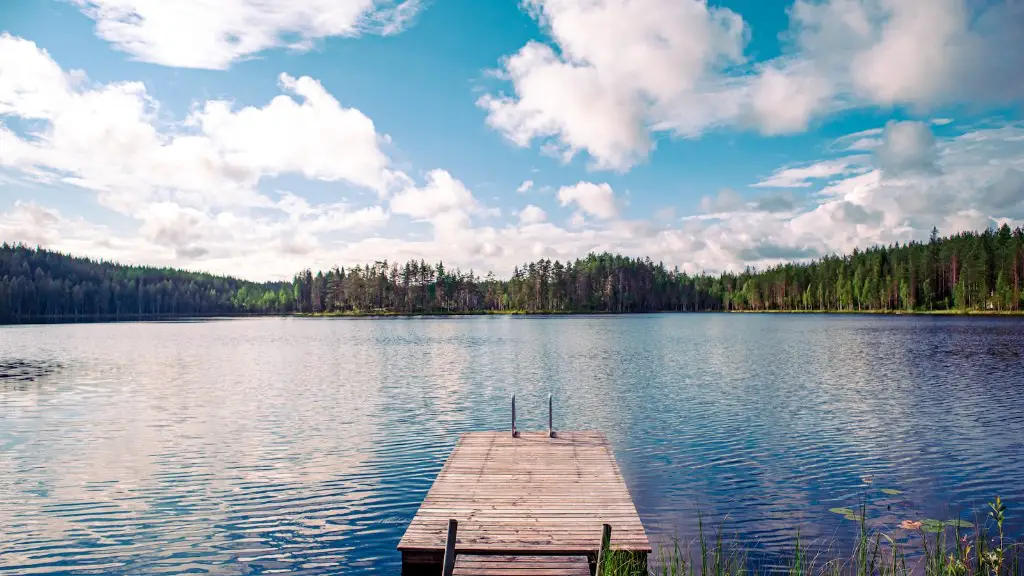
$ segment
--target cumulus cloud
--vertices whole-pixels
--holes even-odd
[[[432,208],[415,208],[420,215],[431,214],[427,236],[389,233],[378,236],[359,235],[342,241],[326,241],[303,226],[292,226],[290,218],[319,221],[310,211],[326,209],[294,195],[283,193],[276,202],[277,210],[288,215],[288,220],[236,216],[226,211],[209,220],[176,217],[177,207],[162,207],[168,212],[158,222],[190,229],[172,234],[157,227],[122,237],[86,222],[69,220],[51,208],[23,203],[0,217],[0,234],[12,240],[35,240],[55,248],[130,262],[179,265],[190,250],[205,250],[201,268],[256,278],[289,277],[297,267],[347,265],[377,260],[443,259],[447,265],[507,275],[515,265],[538,258],[569,259],[591,251],[609,250],[635,256],[648,256],[689,272],[739,270],[748,265],[764,267],[794,259],[811,258],[873,245],[926,239],[933,225],[944,234],[979,228],[1023,216],[1019,192],[1024,180],[1024,126],[1010,124],[937,139],[939,172],[932,174],[913,173],[897,178],[883,177],[880,170],[839,175],[822,187],[812,187],[801,202],[787,190],[752,198],[730,211],[715,213],[713,218],[685,217],[675,225],[657,225],[647,220],[624,220],[619,216],[598,220],[585,227],[563,227],[539,218],[540,207],[523,209],[513,224],[490,226],[471,219],[458,202],[440,202]],[[439,188],[446,179],[437,174],[416,190]],[[591,189],[577,184],[564,190]],[[727,192],[724,203],[735,207]],[[392,219],[412,216],[394,213]],[[574,199],[567,204],[580,208]]]
[[[788,192],[782,192],[767,194],[755,199],[753,205],[755,209],[767,212],[788,212],[794,210],[797,206],[798,201],[792,193]]]
[[[994,214],[1015,219],[1024,218],[1024,164],[1019,168],[1010,168],[1005,171],[1002,176],[983,189],[983,193]]]
[[[880,2],[872,0],[797,0],[790,11],[792,32],[801,58],[813,63],[820,72],[846,93],[865,102],[883,105],[906,104],[924,107],[962,101],[985,103],[1012,102],[1024,93],[1024,84],[1018,75],[1006,76],[1007,72],[1024,64],[1024,57],[1017,48],[1024,19],[1024,9],[1016,2],[969,3],[965,0],[939,0],[923,3],[900,0]]]
[[[937,154],[936,141],[928,123],[911,121],[898,122],[890,120],[885,127],[882,142],[874,151],[876,160],[884,175],[896,177],[916,172],[931,173],[937,171],[936,162]]]
[[[768,66],[752,79],[750,100],[752,109],[752,123],[767,135],[772,135],[799,132],[806,130],[816,114],[826,107],[836,88],[805,64],[799,65],[790,65],[781,67]]]
[[[198,260],[214,263],[275,247],[291,253],[317,248],[320,234],[365,232],[387,224],[389,213],[380,206],[358,206],[346,201],[312,204],[286,192],[278,202],[257,188],[268,177],[288,174],[370,190],[382,196],[412,186],[412,179],[393,168],[379,146],[386,137],[377,133],[371,120],[356,109],[344,107],[313,78],[283,75],[278,79],[283,93],[264,106],[236,109],[227,101],[196,103],[187,119],[170,122],[141,82],[91,83],[82,72],[67,72],[32,42],[5,34],[0,35],[0,168],[42,185],[69,185],[94,191],[100,206],[137,220],[143,253],[161,263],[171,261],[181,265]],[[29,202],[7,214],[11,238],[48,245],[59,239],[61,248],[72,249],[80,227],[63,220],[57,228],[29,215],[45,210]],[[8,117],[26,121],[31,128],[18,134],[2,121]]]
[[[389,34],[400,31],[420,9],[420,0],[228,0],[214,2],[203,0],[175,0],[172,4],[161,0],[70,0],[96,22],[96,35],[139,60],[175,67],[225,69],[233,63],[274,47],[284,47],[294,50],[309,50],[317,40],[331,36],[354,36],[366,33]]]
[[[521,183],[519,187],[517,187],[516,192],[520,194],[524,194],[531,190],[534,186],[534,182],[531,180],[526,180]]]
[[[737,210],[744,206],[743,200],[738,193],[731,189],[727,188],[720,190],[715,196],[703,196],[700,203],[700,210],[707,213],[723,213]]]
[[[537,224],[546,221],[546,213],[540,208],[534,205],[527,205],[519,214],[519,221],[521,225],[526,225]]]
[[[924,3],[901,0],[797,0],[788,11],[790,24],[782,56],[766,61],[748,63],[745,52],[750,29],[738,13],[700,0],[527,0],[523,5],[549,35],[552,45],[532,41],[500,62],[499,76],[510,82],[511,92],[492,91],[477,101],[488,112],[487,123],[521,147],[538,143],[542,150],[554,150],[566,160],[586,151],[592,168],[624,171],[644,160],[653,147],[652,133],[665,132],[690,138],[722,125],[752,128],[769,135],[804,131],[819,116],[854,107],[908,105],[920,111],[948,104],[995,106],[1024,99],[1024,55],[1019,40],[1024,32],[1024,7],[1017,2],[969,3],[965,0],[938,0]],[[867,136],[850,143],[850,149],[871,150],[878,142]]]
[[[488,123],[522,147],[540,139],[560,151],[567,159],[586,149],[596,167],[624,169],[646,155],[651,146],[646,125],[653,108],[663,108],[667,114],[685,110],[686,99],[712,66],[740,62],[748,30],[739,16],[730,10],[708,7],[704,2],[665,0],[609,0],[601,2],[584,2],[577,0],[527,0],[523,5],[549,33],[560,50],[532,41],[502,62],[502,73],[511,80],[515,95],[483,95],[478,104],[488,111]],[[677,124],[688,121],[675,117]],[[693,109],[694,118],[701,113]]]
[[[556,196],[563,207],[574,203],[583,213],[594,216],[600,219],[609,219],[617,217],[619,211],[614,192],[610,185],[606,183],[597,184],[589,182],[581,181],[574,185],[561,187]]]
[[[190,118],[168,129],[158,121],[159,106],[139,81],[92,85],[79,73],[67,73],[33,42],[5,34],[0,36],[0,114],[41,121],[43,128],[23,138],[0,126],[0,164],[24,170],[36,170],[53,179],[100,191],[107,204],[127,213],[150,199],[173,191],[176,201],[193,206],[224,205],[262,205],[267,202],[253,191],[260,178],[294,172],[313,179],[345,182],[386,194],[390,187],[405,185],[405,176],[391,169],[372,121],[358,110],[344,107],[310,77],[294,78],[282,73],[279,84],[284,93],[263,107],[234,110],[230,102],[210,101],[197,105]]]
[[[538,258],[571,259],[591,251],[610,251],[653,258],[691,273],[742,269],[748,265],[761,267],[881,244],[926,239],[933,225],[944,234],[983,227],[1024,215],[1018,193],[1024,181],[1024,125],[1009,124],[936,139],[938,172],[932,174],[912,173],[896,178],[884,177],[880,170],[835,175],[827,184],[813,186],[799,199],[786,190],[748,199],[733,210],[708,216],[685,217],[674,225],[610,216],[576,228],[539,220],[540,207],[523,209],[513,223],[488,226],[470,217],[458,202],[446,201],[429,208],[413,208],[419,215],[438,214],[428,219],[429,235],[388,233],[375,236],[359,235],[343,240],[327,241],[285,221],[249,218],[233,221],[231,213],[221,213],[197,233],[159,236],[156,228],[147,236],[117,236],[85,222],[69,220],[48,207],[22,205],[0,217],[0,235],[15,240],[33,237],[54,248],[142,263],[181,264],[175,252],[206,248],[201,268],[256,278],[287,277],[303,266],[321,267],[413,258],[434,261],[442,257],[446,265],[507,276],[515,265]],[[588,202],[596,197],[615,198],[610,186],[584,182],[558,190],[579,213],[586,214],[575,198]],[[279,211],[302,218],[315,208],[304,199],[283,194],[276,202]],[[437,174],[416,190],[440,188],[445,179]],[[608,190],[597,194],[578,194],[578,190]],[[391,219],[412,217],[394,212]],[[459,190],[454,181],[447,187]]]
[[[925,238],[934,224],[944,233],[1023,217],[1024,125],[1004,122],[950,137],[953,126],[934,133],[914,123],[894,124],[837,140],[826,158],[780,168],[755,186],[781,189],[745,199],[731,189],[707,196],[700,208],[708,214],[679,218],[666,208],[653,220],[624,218],[623,201],[609,184],[583,181],[558,189],[553,202],[573,210],[573,223],[565,227],[549,220],[544,197],[499,221],[454,174],[437,168],[415,179],[395,168],[380,146],[385,139],[362,112],[343,106],[312,77],[279,76],[280,95],[260,106],[239,107],[225,101],[196,102],[188,118],[174,119],[139,82],[94,83],[81,72],[65,71],[32,42],[0,35],[0,177],[18,176],[10,189],[35,199],[23,180],[69,193],[93,192],[97,211],[113,210],[136,224],[110,229],[24,197],[0,216],[2,238],[128,262],[195,267],[259,279],[289,277],[297,268],[419,258],[507,275],[514,265],[538,258],[566,259],[605,250],[655,258],[690,272],[735,270],[885,243]],[[812,39],[813,26],[793,28],[794,52],[775,62],[747,65],[731,43],[744,43],[747,30],[733,13],[690,0],[673,3],[662,17],[690,26],[686,35],[650,40],[675,31],[652,19],[628,22],[635,4],[658,8],[658,0],[608,0],[586,3],[576,15],[574,0],[528,2],[557,43],[556,49],[538,44],[512,55],[505,69],[516,93],[490,96],[482,101],[517,128],[507,134],[524,142],[547,141],[563,158],[587,150],[595,166],[622,169],[651,150],[652,130],[692,136],[711,126],[738,123],[774,133],[798,130],[823,111],[875,98],[851,81],[852,55],[878,42],[880,21],[852,0],[836,20],[821,20],[818,41],[827,43],[813,62],[801,46]],[[290,174],[325,191],[327,199],[316,202],[297,191],[268,191],[268,179]],[[628,25],[625,37],[648,47],[637,52],[593,43],[591,28],[612,32]],[[836,9],[837,2],[796,3],[793,18],[811,18],[797,10]],[[830,89],[807,93],[788,84],[802,78],[813,89],[823,77]],[[544,97],[548,80],[568,82],[552,101]],[[640,68],[661,62],[660,71],[687,70],[686,80]],[[579,86],[605,87],[611,77],[625,83],[610,90],[579,91]],[[343,193],[369,191],[370,203],[350,201]],[[791,100],[795,109],[773,119],[768,116]],[[836,76],[821,64],[839,53]],[[512,57],[541,58],[517,68]],[[869,150],[874,153],[837,156],[836,151]],[[713,48],[683,54],[706,43]]]
[[[406,215],[419,219],[431,219],[450,212],[473,212],[481,207],[472,194],[463,183],[455,179],[445,170],[437,169],[427,173],[427,183],[421,187],[409,187],[391,199],[390,206],[393,213]]]

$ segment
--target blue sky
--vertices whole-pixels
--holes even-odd
[[[505,276],[528,259],[570,259],[598,249],[651,257],[693,272],[759,267],[877,244],[925,238],[933,225],[944,233],[1024,222],[1024,77],[1024,9],[1019,3],[965,0],[799,0],[795,2],[668,0],[405,0],[235,0],[208,4],[202,0],[12,0],[0,8],[0,238],[133,263],[166,264],[265,279],[287,277],[299,269],[416,257]]]

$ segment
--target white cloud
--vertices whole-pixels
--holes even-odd
[[[942,221],[942,228],[946,234],[951,234],[974,231],[988,227],[993,224],[993,220],[988,216],[975,209],[967,209],[948,216]]]
[[[653,107],[679,112],[683,99],[702,81],[706,69],[725,63],[740,62],[747,31],[739,16],[726,9],[710,8],[702,2],[667,0],[609,0],[602,2],[584,2],[576,0],[527,0],[524,4],[552,36],[560,52],[532,40],[502,63],[503,72],[512,82],[515,96],[485,95],[478,103],[488,111],[488,123],[522,147],[537,139],[557,148],[567,159],[586,149],[597,168],[625,169],[645,156],[651,147],[646,126]]]
[[[189,118],[189,122],[199,127],[203,135],[213,142],[220,156],[233,167],[271,174],[298,172],[309,178],[331,181],[343,180],[365,187],[384,192],[394,176],[388,169],[389,160],[379,149],[380,137],[370,119],[358,110],[344,107],[315,80],[309,77],[294,78],[282,73],[278,81],[282,89],[300,97],[301,103],[288,96],[278,96],[262,108],[247,107],[235,112],[229,102],[209,101]]]
[[[463,183],[455,179],[445,170],[436,169],[429,172],[426,177],[427,183],[422,187],[409,187],[393,197],[389,203],[393,213],[407,215],[418,219],[431,219],[450,212],[466,213],[480,210],[480,205]]]
[[[935,138],[928,123],[909,121],[890,121],[885,125],[883,141],[875,150],[875,157],[880,167],[887,176],[897,176],[915,172],[932,172],[936,170],[937,151]]]
[[[848,157],[843,159],[822,161],[803,167],[789,167],[778,170],[769,177],[750,186],[756,187],[785,188],[796,188],[809,187],[813,185],[812,180],[823,179],[860,171],[859,165],[860,157]]]
[[[881,145],[883,141],[878,138],[861,138],[854,141],[847,148],[848,151],[873,151]]]
[[[359,231],[369,231],[384,225],[391,215],[379,206],[370,206],[354,210],[345,202],[312,206],[306,199],[289,192],[284,192],[275,207],[287,214],[290,222],[314,233],[328,232],[344,230]]]
[[[708,213],[676,220],[668,210],[655,216],[668,222],[622,219],[621,201],[608,183],[581,182],[557,190],[558,203],[575,211],[568,225],[553,224],[540,207],[529,205],[503,225],[488,225],[488,212],[461,181],[445,170],[430,170],[419,184],[396,168],[380,148],[384,138],[360,111],[344,107],[313,78],[280,76],[280,95],[261,106],[239,108],[226,101],[196,102],[187,120],[174,120],[139,82],[92,83],[81,73],[63,70],[31,42],[0,35],[0,179],[16,174],[39,185],[72,185],[95,192],[99,206],[129,216],[137,226],[112,230],[44,205],[18,180],[9,188],[25,195],[0,217],[2,238],[135,263],[186,266],[259,279],[288,277],[298,268],[417,258],[506,275],[514,265],[538,258],[566,259],[602,249],[661,260],[691,272],[760,266],[881,243],[923,238],[936,223],[942,232],[1024,218],[1024,126],[998,125],[953,137],[936,137],[916,124],[895,124],[838,139],[832,148],[875,152],[785,167],[756,185],[790,189],[744,199],[730,190],[706,197],[701,206]],[[822,112],[868,97],[849,77],[851,57],[873,43],[878,26],[871,14],[866,17],[865,39],[858,36],[858,1],[846,0],[851,13],[822,25],[854,29],[851,38],[825,30],[821,42],[829,42],[814,62],[800,50],[779,61],[747,67],[725,42],[736,19],[719,9],[679,3],[664,17],[706,19],[682,35],[636,52],[592,44],[591,29],[614,31],[621,25],[643,47],[648,33],[676,34],[655,21],[619,22],[637,6],[657,7],[658,0],[607,0],[603,6],[587,4],[574,16],[574,0],[545,1],[539,16],[559,40],[559,53],[531,44],[545,69],[525,60],[516,96],[484,98],[530,141],[551,140],[561,155],[587,150],[596,166],[624,168],[651,149],[651,130],[693,135],[711,126],[740,122],[772,133],[799,130]],[[264,192],[268,177],[295,174],[338,196],[317,203],[294,192]],[[690,82],[642,69],[629,79],[625,68],[646,62],[684,69]],[[351,188],[379,193],[378,205],[353,202],[341,195]],[[678,54],[675,43],[711,43],[712,48],[701,54]],[[843,53],[847,72],[824,74],[822,64]],[[568,81],[554,100],[545,100],[545,81]],[[626,83],[607,92],[576,91],[580,85],[601,87],[623,77]],[[732,79],[722,60],[750,74]],[[935,170],[894,170],[892,166],[923,166],[931,161]],[[426,222],[406,231],[410,219]],[[790,102],[794,109],[771,117]],[[747,31],[735,29],[740,45]]]
[[[768,66],[752,82],[751,106],[753,110],[754,124],[758,126],[764,134],[770,135],[800,132],[807,129],[813,117],[826,106],[835,88],[825,79],[810,70],[799,70],[797,66],[791,66],[787,69]]]
[[[520,225],[528,225],[541,223],[546,220],[546,213],[540,208],[532,204],[525,207],[519,214],[519,219]]]
[[[511,93],[487,93],[477,101],[488,113],[487,122],[520,147],[536,144],[569,160],[582,150],[589,154],[591,168],[623,171],[644,160],[653,147],[651,133],[664,132],[692,138],[718,126],[752,127],[767,135],[805,131],[816,117],[849,108],[906,105],[922,111],[947,104],[969,104],[982,107],[1017,102],[1024,97],[1024,57],[1019,38],[1024,26],[1024,7],[1016,2],[969,3],[965,0],[936,0],[924,3],[902,0],[797,0],[789,10],[790,27],[781,57],[749,64],[744,52],[750,29],[737,13],[699,0],[526,0],[523,4],[548,33],[555,47],[532,41],[501,61],[500,77],[511,83]],[[873,150],[878,140],[866,138],[851,142],[856,150]]]
[[[883,142],[879,137],[883,134],[884,128],[872,128],[844,135],[835,139],[827,149],[839,152],[864,151],[871,151]]]
[[[369,189],[382,194],[412,185],[408,177],[392,168],[379,146],[383,138],[360,111],[343,107],[312,78],[281,75],[280,86],[285,93],[264,106],[234,110],[229,102],[211,101],[194,105],[192,115],[180,122],[170,122],[141,82],[91,84],[81,72],[66,72],[32,42],[4,34],[0,36],[0,166],[41,184],[68,184],[96,192],[100,205],[138,221],[143,254],[164,262],[173,257],[178,265],[199,261],[214,262],[274,247],[291,252],[316,248],[319,236],[372,230],[386,224],[390,215],[380,206],[357,206],[346,201],[312,205],[288,193],[276,202],[256,188],[262,179],[287,173]],[[26,214],[39,213],[32,203],[11,212],[10,222],[18,222],[18,238],[28,241],[58,239],[65,248],[77,247],[64,239],[79,228],[68,223],[56,229],[27,218]],[[31,121],[34,130],[18,135],[2,122],[7,116]]]
[[[316,40],[332,36],[354,36],[365,33],[390,34],[401,30],[420,9],[420,0],[393,1],[389,0],[223,0],[214,2],[204,0],[70,0],[95,21],[97,35],[121,50],[142,61],[177,67],[225,69],[232,63],[252,56],[269,48],[286,47],[295,50],[308,50]]]
[[[175,252],[206,248],[200,264],[203,269],[258,279],[289,276],[299,268],[358,264],[376,260],[443,259],[447,266],[508,275],[514,266],[539,258],[567,260],[592,251],[611,251],[634,256],[647,256],[691,273],[742,269],[747,265],[764,267],[794,259],[806,259],[872,245],[926,239],[933,225],[945,234],[1004,221],[1024,222],[1024,125],[1008,124],[936,139],[938,171],[929,174],[916,172],[893,179],[877,168],[837,175],[824,188],[812,187],[800,198],[784,192],[751,197],[731,211],[684,218],[675,225],[644,220],[599,219],[584,226],[560,226],[546,220],[532,223],[534,210],[523,210],[517,222],[501,226],[482,225],[451,201],[418,212],[429,215],[429,235],[390,234],[331,240],[306,232],[307,226],[292,226],[290,218],[303,216],[314,209],[305,199],[284,194],[275,203],[290,219],[283,221],[221,213],[210,220],[193,223],[186,210],[179,221],[178,208],[165,207],[164,220],[191,229],[178,240],[154,241],[170,234],[154,227],[147,236],[120,236],[80,220],[73,221],[46,207],[24,203],[0,217],[0,235],[9,240],[34,239],[54,248],[138,263],[180,265],[183,257]],[[598,197],[613,198],[610,186],[586,183],[566,188],[572,205]],[[437,175],[415,190],[429,189],[445,179]],[[589,189],[607,190],[609,194],[576,194]]]
[[[726,188],[719,191],[715,196],[706,196],[702,197],[700,204],[701,211],[707,213],[725,213],[740,209],[744,206],[742,198],[732,189]]]
[[[879,105],[909,104],[925,108],[951,102],[1000,103],[1017,101],[1024,93],[1024,80],[1008,71],[1019,70],[1024,63],[1024,56],[1018,49],[1024,10],[1017,2],[972,3],[965,0],[935,0],[923,3],[904,0],[827,0],[819,1],[797,0],[790,12],[792,29],[803,59],[811,62],[836,85],[852,96]]]
[[[598,219],[586,226],[561,226],[537,219],[537,212],[527,207],[515,223],[497,227],[479,224],[458,202],[444,201],[417,208],[419,214],[437,214],[428,218],[430,234],[423,236],[387,233],[379,237],[359,235],[341,241],[308,232],[320,219],[312,212],[332,210],[285,192],[273,204],[287,219],[226,213],[202,216],[180,206],[160,206],[161,214],[147,219],[151,224],[134,235],[119,235],[84,221],[68,219],[50,208],[24,202],[0,217],[0,234],[6,239],[32,241],[63,250],[137,263],[180,265],[192,254],[204,251],[200,268],[258,279],[288,277],[298,268],[357,264],[376,260],[443,259],[446,265],[507,275],[515,265],[538,258],[571,259],[591,251],[607,250],[635,256],[648,256],[689,272],[739,270],[748,265],[763,267],[794,259],[806,259],[872,245],[925,239],[933,225],[945,234],[1004,221],[1021,222],[1024,217],[1024,125],[1009,124],[936,140],[938,172],[885,177],[880,169],[836,175],[825,187],[812,186],[800,199],[782,191],[740,200],[727,193],[709,201],[713,210],[723,206],[732,210],[685,218],[675,226],[646,220]],[[460,185],[436,174],[414,190],[458,190]],[[574,199],[578,190],[611,190],[610,186],[587,183],[565,188]],[[362,214],[364,210],[339,209],[345,214]],[[606,195],[581,194],[586,201]],[[364,216],[372,220],[374,210],[366,208]],[[396,213],[391,219],[407,217]]]
[[[605,183],[598,184],[581,181],[574,185],[561,187],[556,195],[562,207],[575,203],[581,211],[598,218],[607,220],[618,216],[618,207],[613,190],[609,184]]]
[[[405,185],[407,178],[389,168],[389,160],[378,147],[382,139],[370,119],[354,108],[344,108],[312,78],[281,75],[280,86],[300,99],[281,94],[262,108],[248,107],[235,111],[229,102],[211,101],[196,105],[188,120],[168,126],[159,120],[160,108],[141,82],[90,85],[81,73],[65,73],[49,55],[29,41],[4,34],[0,36],[0,114],[42,121],[42,128],[21,139],[8,129],[0,132],[5,147],[0,151],[0,165],[40,172],[53,179],[100,191],[105,203],[127,214],[151,198],[165,199],[170,193],[176,201],[195,207],[267,204],[253,189],[262,177],[295,172],[308,178],[351,183],[386,194],[390,187]]]
[[[520,194],[524,194],[531,190],[534,186],[534,182],[531,180],[524,180],[515,191]]]
[[[1010,124],[976,131],[951,138],[937,138],[935,142],[934,171],[913,170],[890,175],[878,167],[863,166],[855,170],[831,175],[833,180],[806,199],[806,209],[796,199],[756,198],[735,210],[690,219],[691,225],[700,226],[700,238],[735,270],[749,264],[764,267],[794,259],[810,258],[832,253],[847,253],[856,248],[926,239],[933,225],[943,234],[980,229],[1002,222],[1020,222],[1024,214],[1024,125]]]

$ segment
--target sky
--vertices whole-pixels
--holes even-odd
[[[926,239],[934,226],[944,235],[1024,221],[1024,3],[1011,0],[372,0],[5,0],[0,3],[0,239],[131,264],[169,265],[262,280],[287,279],[300,270],[415,258],[504,277],[522,263],[542,258],[569,260],[602,250],[647,257],[692,273],[762,268],[875,245]]]

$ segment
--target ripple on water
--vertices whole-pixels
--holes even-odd
[[[868,521],[894,528],[906,520],[967,518],[997,492],[1010,502],[1024,502],[1023,324],[1017,320],[653,315],[640,317],[427,319],[372,321],[253,320],[181,324],[137,324],[31,327],[0,331],[0,359],[0,376],[0,406],[0,574],[176,574],[192,570],[209,574],[393,572],[400,561],[394,548],[461,431],[507,427],[509,393],[517,392],[521,429],[545,427],[547,392],[555,394],[556,427],[606,430],[642,517],[654,540],[694,537],[698,513],[768,555],[791,548],[797,529],[806,540],[850,537],[856,524],[829,509],[866,510]],[[1010,517],[1011,534],[1024,534],[1021,519]]]

